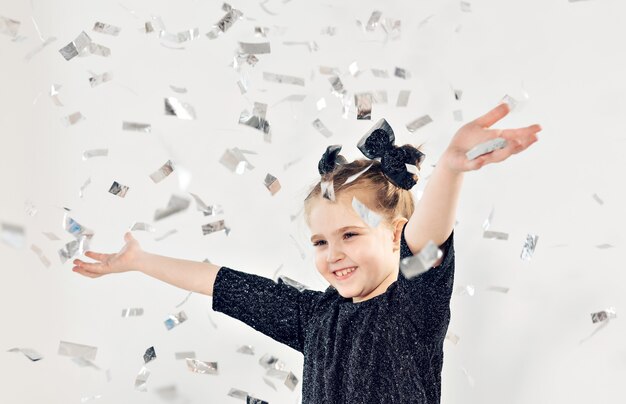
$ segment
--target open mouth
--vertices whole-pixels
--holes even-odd
[[[353,267],[342,270],[336,271],[335,270],[334,274],[337,280],[343,280],[348,278],[352,276],[358,267]]]

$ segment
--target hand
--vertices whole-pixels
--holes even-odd
[[[502,103],[484,115],[468,123],[460,128],[452,139],[442,157],[442,162],[451,170],[458,173],[468,171],[476,170],[487,164],[503,161],[512,155],[521,152],[538,140],[537,133],[543,129],[537,124],[523,128],[513,129],[488,129],[510,112],[507,103]],[[507,140],[506,148],[496,150],[478,157],[472,160],[467,159],[466,152],[478,144],[497,138],[498,136]]]
[[[73,262],[75,266],[71,270],[85,276],[92,278],[96,278],[106,274],[124,272],[138,269],[138,263],[143,252],[138,242],[130,232],[126,232],[124,239],[126,243],[118,253],[114,254],[106,254],[87,251],[84,255],[99,262],[88,263],[76,258]]]

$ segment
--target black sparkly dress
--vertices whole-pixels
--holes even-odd
[[[212,308],[239,320],[270,337],[304,354],[304,363],[302,387],[303,404],[370,404],[375,403],[398,404],[440,404],[443,345],[450,319],[450,300],[453,288],[454,268],[453,230],[447,239],[439,248],[445,253],[441,264],[414,278],[406,279],[400,271],[398,280],[389,286],[385,293],[359,303],[340,296],[335,288],[329,286],[324,292],[308,290],[300,291],[293,287],[267,278],[223,267],[219,270],[214,284]],[[403,230],[401,241],[401,258],[413,255],[406,244]]]

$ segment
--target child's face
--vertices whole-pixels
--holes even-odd
[[[312,236],[311,240],[315,253],[316,268],[332,286],[336,288],[340,295],[346,298],[353,298],[354,302],[363,301],[385,292],[388,286],[397,280],[399,264],[399,250],[401,230],[406,219],[397,219],[393,229],[383,221],[375,228],[369,227],[352,207],[352,197],[355,196],[360,201],[367,204],[366,195],[362,192],[356,191],[339,194],[336,201],[332,202],[320,197],[314,204],[310,212],[309,225]],[[334,270],[356,267],[354,271],[345,275],[340,275]]]

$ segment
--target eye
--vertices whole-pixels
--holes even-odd
[[[319,243],[324,243],[324,241],[322,240],[318,241],[317,241],[312,244],[315,248],[316,247],[322,244]]]
[[[350,237],[358,235],[357,233],[349,232],[347,233],[346,234],[345,232],[344,237],[349,235]]]
[[[344,233],[344,237],[351,238],[358,235],[358,233],[350,232],[346,232],[348,233]],[[315,247],[322,245],[322,243],[326,243],[325,242],[324,240],[320,240],[315,242],[312,244],[314,248]]]

